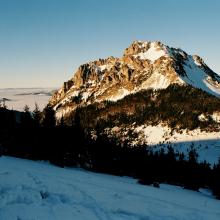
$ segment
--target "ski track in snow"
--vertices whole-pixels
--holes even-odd
[[[188,190],[184,190],[179,187],[162,184],[160,189],[137,184],[135,179],[124,177],[119,177],[103,174],[93,173],[79,169],[73,169],[59,168],[45,163],[7,157],[0,157],[0,220],[73,220],[97,220],[180,220],[220,220],[220,202],[209,195],[202,193]]]

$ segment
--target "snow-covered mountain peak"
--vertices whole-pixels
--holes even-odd
[[[199,66],[203,66],[202,65],[204,66],[205,64],[202,58],[197,55],[192,55],[192,57],[194,61],[195,64]]]
[[[78,105],[85,105],[96,102],[100,102],[106,100],[116,101],[126,96],[126,95],[150,88],[155,89],[163,89],[174,83],[181,85],[187,84],[197,88],[199,88],[211,94],[220,97],[220,77],[210,69],[200,57],[196,55],[190,55],[181,49],[170,47],[158,41],[135,41],[125,50],[122,58],[110,57],[89,62],[80,66],[74,75],[72,79],[64,83],[63,87],[53,96],[49,103],[54,107],[54,109],[62,115],[74,110]]]
[[[169,56],[168,47],[158,41],[135,41],[127,48],[126,49],[124,53],[124,56],[128,56],[131,55],[136,58],[139,58],[143,60],[148,60],[152,63],[153,63],[158,59],[163,56]]]

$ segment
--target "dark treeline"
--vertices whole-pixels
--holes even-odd
[[[202,187],[211,189],[216,197],[220,199],[220,163],[212,167],[206,162],[198,163],[196,150],[192,148],[186,156],[181,153],[176,153],[172,147],[169,147],[167,153],[162,150],[153,153],[147,146],[136,146],[131,148],[125,142],[121,146],[116,139],[109,139],[106,135],[97,133],[95,138],[91,138],[90,133],[87,129],[83,128],[80,114],[76,113],[72,121],[72,125],[67,126],[63,118],[56,125],[55,113],[51,107],[47,107],[41,112],[36,105],[34,112],[30,112],[28,106],[25,106],[23,113],[7,110],[6,107],[0,107],[0,154],[35,160],[46,160],[61,167],[68,166],[81,167],[93,171],[125,176],[131,176],[137,178],[141,184],[153,184],[158,187],[160,183],[166,183],[178,185],[190,189],[197,190]]]
[[[133,94],[128,95],[116,102],[109,101],[97,102],[81,107],[80,110],[83,122],[88,127],[95,127],[97,123],[101,121],[101,127],[111,127],[123,125],[130,125],[134,123],[137,125],[141,125],[145,124],[154,126],[162,122],[167,124],[172,130],[181,132],[182,129],[194,130],[194,129],[199,128],[205,131],[219,131],[219,123],[217,122],[211,117],[214,112],[219,112],[220,104],[220,99],[201,90],[187,85],[183,86],[176,84],[172,84],[165,89],[155,90],[151,89],[143,90]],[[71,103],[77,104],[74,97]],[[200,116],[204,116],[204,120],[200,120]]]

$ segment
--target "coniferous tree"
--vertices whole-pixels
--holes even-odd
[[[35,104],[35,108],[33,112],[33,119],[36,127],[40,127],[41,116],[41,112],[38,105],[37,104],[36,102]]]
[[[198,158],[198,154],[195,149],[193,145],[192,145],[190,150],[188,154],[188,161],[185,168],[186,168],[185,187],[186,188],[194,190],[198,190],[200,185],[199,180],[199,169]]]
[[[4,97],[0,103],[0,108],[2,108],[7,109],[6,100],[8,99],[5,98]]]
[[[66,126],[63,114],[62,116],[58,123],[59,128],[63,128],[63,130]]]
[[[190,164],[196,164],[198,160],[198,154],[195,149],[193,143],[191,147],[191,148],[188,154],[189,159],[188,157],[188,159]]]
[[[86,168],[89,160],[88,150],[87,147],[88,147],[86,142],[89,140],[86,137],[84,129],[81,122],[81,116],[77,108],[74,118],[73,123],[71,127],[71,131],[74,135],[73,134],[74,140],[74,144],[70,146],[68,150],[70,153],[72,160],[79,164],[81,166]]]
[[[56,124],[56,121],[55,112],[51,106],[46,106],[43,111],[42,126],[45,128],[54,128]]]
[[[218,163],[218,164],[213,167],[212,174],[212,179],[211,188],[213,192],[213,193],[216,197],[216,198],[220,199],[220,157]]]
[[[31,129],[29,128],[33,127],[33,118],[31,114],[29,106],[25,105],[24,107],[24,111],[21,115],[21,127],[23,128],[27,128]]]

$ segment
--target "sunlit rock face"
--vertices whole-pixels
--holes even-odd
[[[182,85],[187,84],[197,88],[199,88],[213,95],[218,96],[220,95],[220,77],[209,68],[199,56],[195,55],[192,56],[180,49],[172,48],[158,41],[154,42],[134,41],[129,47],[125,49],[123,56],[121,58],[109,57],[105,59],[100,59],[81,65],[70,80],[64,83],[62,88],[56,92],[50,100],[49,104],[55,108],[58,117],[60,117],[70,113],[80,105],[87,105],[96,102],[100,102],[105,100],[116,101],[125,97],[126,95],[151,88],[155,89],[155,90],[167,88],[170,84],[177,84]]]

